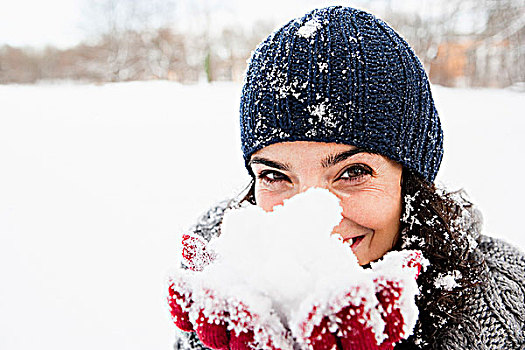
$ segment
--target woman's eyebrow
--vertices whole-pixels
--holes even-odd
[[[323,160],[321,162],[323,168],[328,168],[333,166],[340,162],[341,162],[359,153],[368,152],[362,149],[356,148],[354,149],[335,154],[331,154],[329,155]]]
[[[270,160],[262,157],[255,156],[250,160],[249,165],[256,164],[261,164],[281,170],[286,171],[290,171],[290,167],[291,168],[288,164]]]

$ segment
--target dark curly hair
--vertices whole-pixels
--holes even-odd
[[[473,295],[475,287],[483,280],[483,261],[476,249],[481,223],[481,216],[468,199],[463,190],[449,192],[440,189],[409,169],[403,168],[401,189],[403,210],[398,238],[391,250],[412,249],[420,249],[431,264],[418,278],[420,293],[416,302],[419,310],[419,319],[413,335],[405,341],[398,344],[395,349],[431,349],[436,347],[442,334],[451,327],[457,327],[465,308],[464,300]],[[255,183],[253,179],[247,187],[247,191],[241,202],[246,201],[255,205]],[[443,285],[439,283],[448,275],[456,282],[452,285]]]
[[[484,262],[476,248],[481,228],[481,215],[469,200],[463,190],[449,192],[438,188],[405,167],[402,177],[403,214],[401,218],[400,238],[392,249],[419,249],[430,262],[430,266],[418,279],[420,293],[417,302],[420,313],[418,323],[412,339],[400,344],[396,349],[411,348],[405,345],[411,343],[419,344],[419,348],[436,348],[435,342],[449,327],[457,327],[465,310],[464,301],[473,296],[475,288],[483,280],[484,270],[483,266]],[[445,276],[451,276],[455,282],[452,286],[447,286],[440,283]]]

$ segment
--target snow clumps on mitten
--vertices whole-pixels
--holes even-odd
[[[372,269],[365,270],[359,267],[352,271],[357,280],[351,285],[347,285],[345,293],[333,294],[326,299],[313,295],[302,303],[300,311],[290,323],[294,336],[304,349],[335,349],[339,348],[356,350],[393,349],[394,345],[402,339],[406,339],[412,332],[417,320],[418,312],[414,299],[418,291],[416,279],[421,269],[425,267],[428,263],[418,251],[388,252],[379,263],[372,263]]]

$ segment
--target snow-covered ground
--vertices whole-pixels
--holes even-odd
[[[190,226],[199,214],[214,202],[241,191],[249,179],[243,167],[237,126],[240,86],[231,84],[185,86],[164,82],[104,85],[72,85],[0,86],[0,349],[11,350],[48,349],[58,350],[109,349],[142,350],[172,348],[173,330],[165,303],[165,279],[168,269],[174,266],[174,248],[178,232]],[[466,90],[435,87],[434,92],[445,130],[445,157],[438,179],[455,188],[464,187],[484,213],[486,233],[506,239],[523,249],[525,238],[520,224],[525,195],[523,154],[525,146],[524,94],[500,90]]]

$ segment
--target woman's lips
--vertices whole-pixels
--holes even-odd
[[[352,249],[355,249],[360,243],[363,240],[364,236],[365,235],[360,235],[362,236],[359,236],[348,238],[343,241],[344,242],[350,245]]]

